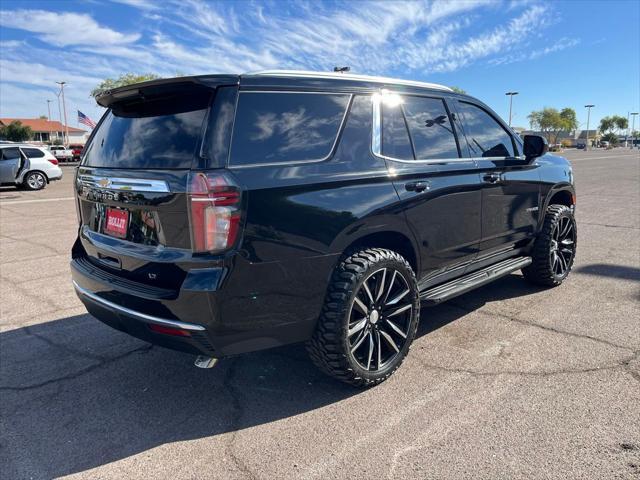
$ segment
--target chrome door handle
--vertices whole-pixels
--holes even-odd
[[[429,182],[419,181],[417,182],[410,182],[406,184],[405,185],[405,189],[408,191],[413,191],[419,193],[424,191],[428,189],[429,187]]]
[[[486,182],[492,183],[496,183],[500,181],[501,180],[501,176],[499,174],[495,173],[488,173],[490,174],[485,174],[482,179]]]

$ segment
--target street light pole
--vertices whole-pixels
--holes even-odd
[[[50,143],[51,139],[51,117],[50,106],[51,100],[49,99],[46,100],[47,104],[48,111],[48,115],[47,120],[48,118],[49,136],[48,140]]]
[[[58,92],[56,93],[58,106],[59,114],[59,120],[61,126],[62,124],[62,112],[60,100],[60,93],[62,92]],[[60,132],[56,131],[56,139],[60,138],[58,136],[58,133]]]
[[[590,109],[596,105],[590,104],[589,105],[585,105],[585,106],[588,110],[587,128],[586,131],[586,139],[585,150],[586,152],[589,148],[589,130],[590,114]]]
[[[60,85],[62,97],[63,110],[64,114],[64,122],[66,139],[65,142],[65,147],[67,146],[69,141],[68,132],[68,126],[66,110],[66,104],[64,94],[64,85],[67,83],[63,81],[59,82],[55,82]]]
[[[635,125],[635,117],[640,113],[638,112],[633,112],[629,114],[633,119],[633,125],[631,130],[632,140],[632,148],[636,147],[635,146],[636,140],[636,136],[634,135]]]
[[[629,134],[630,122],[630,112],[628,112],[627,125],[627,127],[625,137],[625,149],[628,145]]]
[[[512,106],[513,96],[518,94],[520,92],[506,92],[505,96],[506,95],[510,97],[509,116],[509,127],[511,127],[512,119]]]

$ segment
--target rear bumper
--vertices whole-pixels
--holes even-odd
[[[82,287],[73,280],[73,285],[78,296],[84,304],[90,314],[111,327],[141,339],[173,349],[183,351],[188,353],[214,355],[214,349],[208,342],[204,326],[168,319],[146,314],[114,303]],[[178,330],[185,333],[176,337],[164,334],[157,333],[150,329],[153,324]]]
[[[63,176],[63,171],[59,167],[56,169],[54,169],[46,173],[49,181],[54,181],[61,180]]]
[[[176,291],[156,288],[129,281],[93,265],[84,256],[70,261],[74,288],[90,314],[107,325],[141,339],[165,347],[190,353],[221,357],[265,349],[307,340],[311,335],[320,312],[326,286],[317,285],[318,294],[309,299],[309,287],[304,295],[295,295],[295,287],[288,283],[303,284],[298,278],[281,278],[274,282],[273,274],[279,274],[281,267],[273,264],[259,268],[235,258],[229,265],[188,270],[180,289]],[[175,336],[151,330],[153,325],[179,329],[189,333],[184,336]],[[300,272],[308,275],[319,270],[301,267]],[[334,261],[330,258],[323,258],[323,262]]]

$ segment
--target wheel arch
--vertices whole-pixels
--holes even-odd
[[[28,175],[32,173],[41,173],[44,177],[46,181],[47,184],[50,184],[50,180],[47,174],[42,170],[35,168],[37,169],[31,169],[23,173],[21,178],[19,182],[17,183],[24,183],[25,180]]]
[[[572,208],[575,206],[576,200],[575,188],[569,183],[560,183],[552,186],[547,192],[545,196],[541,211],[542,215],[545,212],[549,205],[556,203]]]
[[[573,190],[566,188],[558,190],[547,196],[548,200],[545,208],[553,204],[557,204],[564,205],[571,208],[575,205],[575,194]]]
[[[363,248],[384,248],[397,252],[407,260],[417,275],[419,274],[420,262],[419,252],[413,235],[404,222],[397,217],[368,219],[365,225],[352,226],[337,236],[331,247],[332,252],[345,254],[344,253]]]

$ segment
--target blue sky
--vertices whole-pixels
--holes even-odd
[[[521,92],[514,100],[514,126],[527,126],[527,114],[544,106],[575,108],[580,122],[586,123],[585,103],[594,103],[591,126],[602,116],[640,110],[640,1],[572,1],[500,0],[377,2],[325,2],[161,0],[2,1],[0,10],[0,117],[31,117],[47,113],[46,99],[52,100],[52,118],[58,119],[55,81],[67,80],[66,94],[70,125],[77,126],[75,111],[80,110],[97,120],[103,111],[89,97],[90,90],[104,78],[127,72],[151,72],[161,75],[242,72],[276,68],[330,70],[337,65],[349,65],[354,73],[391,76],[459,86],[488,103],[503,117],[508,117],[508,89]]]

